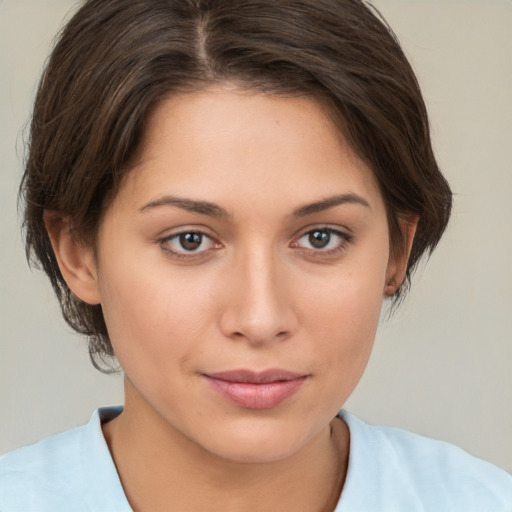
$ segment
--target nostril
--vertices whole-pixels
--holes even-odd
[[[277,333],[276,333],[274,337],[274,339],[278,341],[282,341],[286,340],[290,336],[290,332],[288,331],[281,331]]]
[[[253,334],[252,336],[248,334],[244,334],[243,332],[237,331],[232,332],[231,337],[239,340],[243,339],[247,339],[253,342],[258,342],[258,343],[271,341],[272,340],[276,341],[277,340],[283,340],[289,337],[290,333],[289,331],[284,330],[276,333],[272,336],[260,336]]]

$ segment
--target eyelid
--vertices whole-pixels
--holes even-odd
[[[201,224],[186,224],[178,225],[175,227],[168,227],[159,231],[159,232],[155,237],[155,239],[163,239],[167,238],[184,233],[194,232],[199,233],[205,234],[211,238],[219,238],[216,234],[212,229],[205,225]]]
[[[176,258],[198,258],[205,255],[212,250],[222,248],[222,243],[219,241],[217,236],[213,235],[209,229],[203,226],[181,226],[178,228],[164,232],[156,241],[164,252]],[[179,250],[174,250],[169,247],[169,241],[177,239],[181,235],[188,234],[191,233],[195,233],[210,240],[211,246],[205,249],[195,251]]]
[[[313,225],[302,229],[293,239],[289,246],[295,249],[304,251],[316,256],[326,256],[344,251],[347,245],[353,243],[354,235],[346,228],[341,228],[340,226],[324,225]],[[299,240],[305,236],[316,231],[325,231],[338,237],[342,240],[334,247],[326,249],[322,248],[313,248],[303,247],[298,244]]]
[[[322,231],[323,230],[328,231],[332,233],[338,234],[343,237],[349,239],[353,238],[353,234],[352,230],[347,227],[338,225],[326,224],[320,223],[318,224],[312,224],[302,228],[296,231],[296,233],[292,236],[293,240],[300,238],[305,235],[316,230]]]

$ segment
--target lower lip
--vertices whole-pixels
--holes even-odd
[[[258,383],[233,382],[214,378],[206,376],[209,383],[218,393],[232,403],[238,406],[249,409],[268,409],[276,407],[300,390],[306,378],[307,377],[303,377],[291,380],[257,384]]]

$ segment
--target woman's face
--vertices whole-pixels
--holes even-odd
[[[210,453],[241,462],[279,460],[298,451],[325,430],[361,378],[371,350],[386,285],[396,270],[389,258],[388,229],[385,208],[374,177],[365,164],[354,155],[321,108],[312,99],[271,96],[219,87],[198,93],[179,95],[161,103],[150,118],[140,155],[105,214],[99,231],[95,275],[98,293],[114,349],[127,378],[127,404],[148,409],[168,427]]]

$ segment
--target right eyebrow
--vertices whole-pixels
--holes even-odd
[[[342,204],[358,204],[371,209],[370,205],[366,199],[354,193],[349,193],[347,194],[337,195],[323,199],[319,201],[305,205],[295,210],[293,214],[296,217],[303,217],[329,209]]]
[[[176,196],[164,195],[166,196],[159,197],[149,202],[140,208],[139,207],[139,212],[144,212],[157,207],[166,206],[173,206],[190,212],[217,218],[229,218],[230,214],[223,208],[213,203],[206,201],[201,201],[175,197]]]

